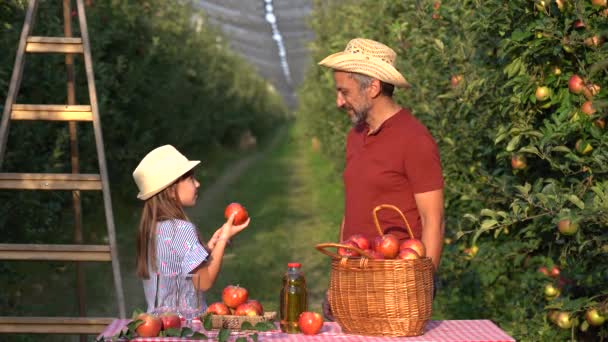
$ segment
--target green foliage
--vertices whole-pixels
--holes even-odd
[[[114,193],[132,196],[136,192],[131,173],[141,158],[152,148],[165,144],[173,144],[184,154],[208,161],[205,153],[212,153],[219,146],[237,146],[239,137],[248,130],[260,140],[279,122],[285,119],[286,108],[279,96],[256,72],[251,65],[231,51],[220,34],[205,23],[204,15],[188,1],[169,2],[160,0],[130,1],[87,1],[86,10],[107,163]],[[71,193],[36,194],[3,190],[0,194],[0,229],[7,242],[63,242],[71,240],[71,231],[58,228],[61,223],[71,227],[70,214],[64,217],[63,212],[71,200]],[[70,172],[69,136],[66,125],[47,123],[13,122],[10,128],[6,157],[3,166],[3,172]],[[28,55],[17,103],[53,104],[66,102],[64,55]],[[4,53],[0,57],[0,94],[7,94],[27,2],[12,0],[0,3],[0,45]],[[62,2],[40,2],[33,35],[41,36],[63,36]],[[92,124],[79,124],[80,171],[95,173],[98,168]],[[89,103],[83,59],[75,56],[77,104]],[[74,35],[80,36],[76,18],[72,18]],[[83,205],[101,206],[99,200],[91,200]]]
[[[592,340],[608,336],[605,326],[581,332],[577,324],[571,329],[561,330],[545,316],[551,308],[568,311],[582,323],[586,308],[595,306],[608,311],[607,265],[601,262],[608,252],[608,184],[607,180],[608,136],[599,120],[606,118],[608,93],[608,44],[593,45],[592,36],[605,37],[608,26],[605,8],[593,7],[589,1],[560,1],[561,10],[555,1],[426,1],[397,2],[387,1],[317,1],[311,24],[316,34],[312,56],[315,61],[344,48],[348,40],[359,36],[378,40],[394,48],[398,56],[398,67],[413,87],[395,92],[397,101],[408,108],[429,128],[439,144],[446,183],[447,238],[457,241],[446,245],[440,270],[440,288],[434,309],[435,316],[448,319],[490,318],[519,340],[556,340],[561,339]],[[337,169],[343,166],[344,137],[349,125],[346,115],[335,109],[333,83],[331,71],[313,66],[301,90],[299,116],[321,141],[323,152],[335,160]],[[589,83],[600,85],[600,92],[590,97],[596,112],[586,116],[580,109],[587,97],[569,92],[568,79],[576,73]],[[579,224],[579,230],[571,237],[557,231],[557,222],[566,218]],[[543,288],[548,281],[561,287],[561,296],[549,302],[544,298]],[[537,272],[539,266],[554,266],[561,268],[561,277],[553,280]],[[510,167],[511,156],[516,153],[526,156],[527,167],[518,171]],[[538,101],[534,93],[539,86],[548,86],[550,93],[548,100]],[[576,145],[579,140],[589,143],[593,149],[584,155]],[[582,20],[585,28],[575,28],[575,20]],[[478,247],[479,253],[471,253],[470,246]],[[452,76],[462,75],[460,83]]]

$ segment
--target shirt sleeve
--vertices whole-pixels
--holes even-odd
[[[436,142],[427,130],[416,135],[415,138],[406,143],[405,149],[404,168],[409,181],[415,194],[442,189],[444,184],[439,151]]]
[[[184,252],[184,256],[181,263],[181,271],[183,275],[191,272],[207,259],[209,253],[201,244],[198,239],[196,228],[192,223],[186,222],[180,229],[180,234],[181,238],[179,242]]]

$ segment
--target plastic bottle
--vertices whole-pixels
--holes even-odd
[[[280,296],[280,327],[283,332],[292,333],[296,333],[300,332],[298,321],[299,315],[303,312],[307,311],[307,294],[305,278],[301,270],[301,263],[288,263],[288,270],[284,275],[282,281],[282,286]]]

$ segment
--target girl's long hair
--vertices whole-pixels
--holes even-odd
[[[137,237],[137,241],[136,274],[143,279],[149,279],[150,275],[150,271],[156,272],[156,232],[157,222],[165,220],[177,219],[189,221],[180,201],[177,190],[177,183],[193,175],[192,170],[182,176],[168,187],[145,201],[140,220]],[[149,264],[152,269],[149,269]]]

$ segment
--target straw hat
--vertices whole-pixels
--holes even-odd
[[[170,185],[176,180],[199,164],[201,161],[190,161],[176,149],[170,145],[164,145],[153,150],[146,155],[139,164],[133,173],[133,177],[139,189],[139,193],[136,197],[142,200],[146,200],[155,195]]]
[[[358,73],[373,77],[385,82],[402,88],[409,87],[409,84],[402,75],[395,67],[396,52],[384,44],[368,39],[360,38],[356,38],[349,41],[344,51],[332,54],[321,61],[318,64],[329,68],[342,71]]]

